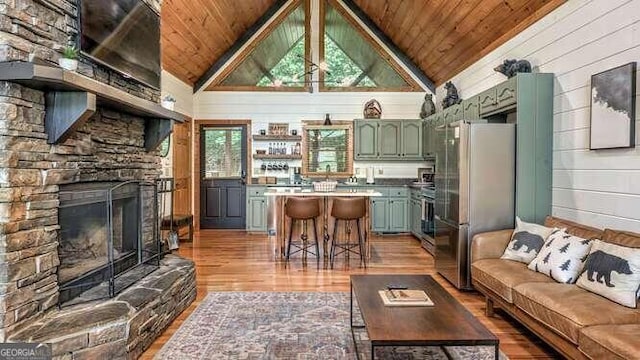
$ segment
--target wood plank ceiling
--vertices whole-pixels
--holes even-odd
[[[265,13],[276,0],[164,0],[162,5],[161,14],[162,26],[161,30],[162,58],[163,68],[188,84],[193,85],[219,57],[223,55],[248,28],[256,22],[261,15]]]
[[[354,2],[436,85],[440,85],[562,4],[565,0],[350,0]],[[219,57],[273,4],[276,0],[164,0],[162,9],[163,68],[189,84],[194,84]]]
[[[567,0],[380,0],[376,1],[364,0],[353,0],[382,31],[438,86],[487,54],[566,1]]]

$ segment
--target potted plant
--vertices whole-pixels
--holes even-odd
[[[72,71],[76,71],[78,66],[78,49],[74,46],[68,45],[63,50],[62,57],[58,59],[59,64],[63,69]]]
[[[162,99],[161,105],[165,108],[173,111],[176,100],[173,96],[169,95],[167,95]]]

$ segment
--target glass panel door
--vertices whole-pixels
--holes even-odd
[[[244,229],[246,225],[246,184],[247,154],[246,127],[242,126],[233,127],[225,126],[201,126],[200,144],[201,174],[200,210],[201,228],[226,229]]]
[[[240,178],[242,175],[242,137],[243,127],[232,127],[230,128],[204,128],[204,141],[202,146],[204,147],[204,178]]]

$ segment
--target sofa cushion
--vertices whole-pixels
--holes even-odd
[[[605,229],[603,235],[601,239],[607,242],[627,247],[640,248],[640,234],[630,232],[613,230],[609,229]]]
[[[516,217],[516,227],[514,230],[511,240],[507,246],[501,258],[511,260],[518,261],[529,264],[539,252],[547,237],[551,234],[554,229],[537,224],[524,222],[518,217]]]
[[[596,240],[581,238],[567,233],[565,229],[557,229],[548,237],[539,253],[536,257],[527,267],[531,270],[536,271],[549,276],[555,280],[562,283],[575,283],[578,278],[591,247],[591,243]]]
[[[628,324],[626,325],[605,325],[588,327],[582,330],[579,340],[579,349],[585,354],[593,359],[608,359],[613,360],[636,359],[640,359],[640,341],[638,341],[638,334],[640,334],[640,324]]]
[[[513,303],[519,308],[574,344],[578,344],[579,333],[582,327],[596,325],[635,323],[640,322],[640,314],[637,310],[624,307],[616,304],[602,297],[570,284],[550,283],[527,283],[515,286],[513,290]]]
[[[581,224],[575,222],[554,217],[548,215],[545,221],[545,226],[549,227],[562,228],[566,228],[567,233],[586,239],[602,239],[603,234],[602,230]]]
[[[622,305],[635,308],[637,303],[638,290],[640,287],[640,249],[621,246],[614,244],[605,242],[598,240],[594,240],[589,254],[585,262],[583,271],[576,284],[585,289],[605,297]]]
[[[528,270],[526,264],[519,262],[509,260],[493,259],[483,259],[472,263],[471,270],[473,280],[478,282],[491,290],[508,302],[513,303],[512,289],[514,286],[528,282],[534,282],[555,283],[552,279],[540,273]]]

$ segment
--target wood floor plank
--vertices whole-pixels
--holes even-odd
[[[500,339],[500,349],[511,359],[556,359],[561,357],[541,341],[504,313],[498,311],[495,317],[489,318],[484,315],[484,297],[476,292],[460,292],[435,272],[433,257],[421,248],[419,242],[411,236],[373,236],[372,243],[373,254],[367,270],[358,267],[358,261],[352,256],[349,268],[344,261],[337,261],[334,270],[316,270],[315,259],[309,257],[307,267],[303,266],[300,258],[293,259],[289,267],[285,268],[283,264],[274,261],[275,240],[263,235],[254,235],[239,231],[224,231],[204,230],[195,234],[193,243],[182,243],[177,253],[182,256],[193,259],[196,264],[197,297],[193,304],[178,317],[151,346],[140,359],[151,359],[170,338],[210,291],[349,291],[349,274],[430,274]]]

